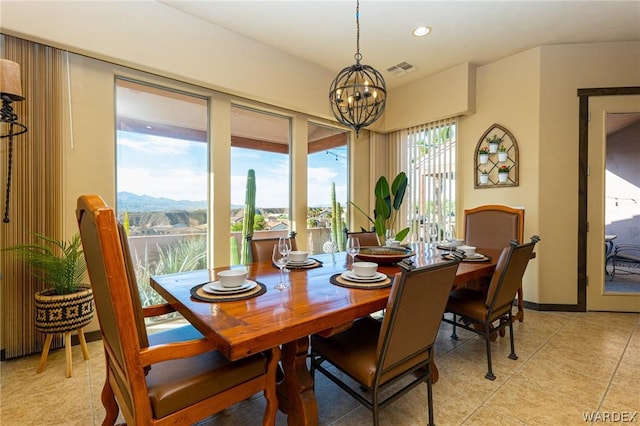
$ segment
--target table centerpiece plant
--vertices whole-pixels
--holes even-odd
[[[368,220],[372,223],[379,241],[385,242],[388,235],[387,230],[393,231],[398,212],[400,209],[405,195],[408,182],[408,178],[405,172],[400,172],[394,179],[390,187],[387,178],[382,175],[378,180],[374,189],[375,199],[374,219],[372,218],[353,202],[350,202],[356,209],[366,216]],[[409,232],[410,228],[406,227],[395,234],[395,240],[402,242]]]

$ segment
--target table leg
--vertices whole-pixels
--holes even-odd
[[[313,379],[310,375],[307,365],[307,355],[309,347],[309,338],[305,337],[295,341],[287,343],[282,346],[281,358],[281,362],[284,372],[284,379],[278,386],[279,409],[288,415],[288,425],[317,425],[318,421],[318,409],[313,387]]]

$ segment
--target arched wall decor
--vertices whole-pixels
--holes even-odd
[[[474,183],[474,187],[479,189],[488,188],[511,187],[519,185],[519,152],[516,139],[510,131],[501,125],[494,123],[483,134],[480,138],[474,151],[474,168],[475,172]],[[507,171],[501,174],[501,171]],[[497,142],[494,144],[489,142]]]

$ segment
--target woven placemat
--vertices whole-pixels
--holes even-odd
[[[391,286],[392,282],[392,278],[387,276],[383,281],[373,282],[356,282],[348,280],[342,278],[341,273],[331,275],[330,280],[332,284],[347,288],[362,289],[376,289],[383,288]]]
[[[226,295],[222,294],[214,294],[206,292],[202,288],[206,283],[195,286],[190,290],[192,297],[198,300],[209,302],[214,302],[237,301],[251,298],[259,296],[265,293],[267,290],[265,285],[257,281],[257,285],[252,289],[245,292]]]
[[[312,269],[324,266],[322,262],[314,258],[310,258],[308,259],[313,260],[313,262],[305,265],[293,265],[287,264],[286,269],[293,270]],[[279,268],[274,264],[273,266],[276,268]]]

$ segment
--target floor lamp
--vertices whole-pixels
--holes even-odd
[[[9,224],[9,209],[12,169],[13,143],[14,137],[22,134],[27,131],[27,127],[23,124],[19,123],[17,115],[13,111],[12,102],[23,100],[21,85],[20,66],[18,63],[4,59],[0,59],[0,94],[2,102],[2,106],[0,112],[0,139],[8,139],[8,159],[5,207],[3,222]]]

